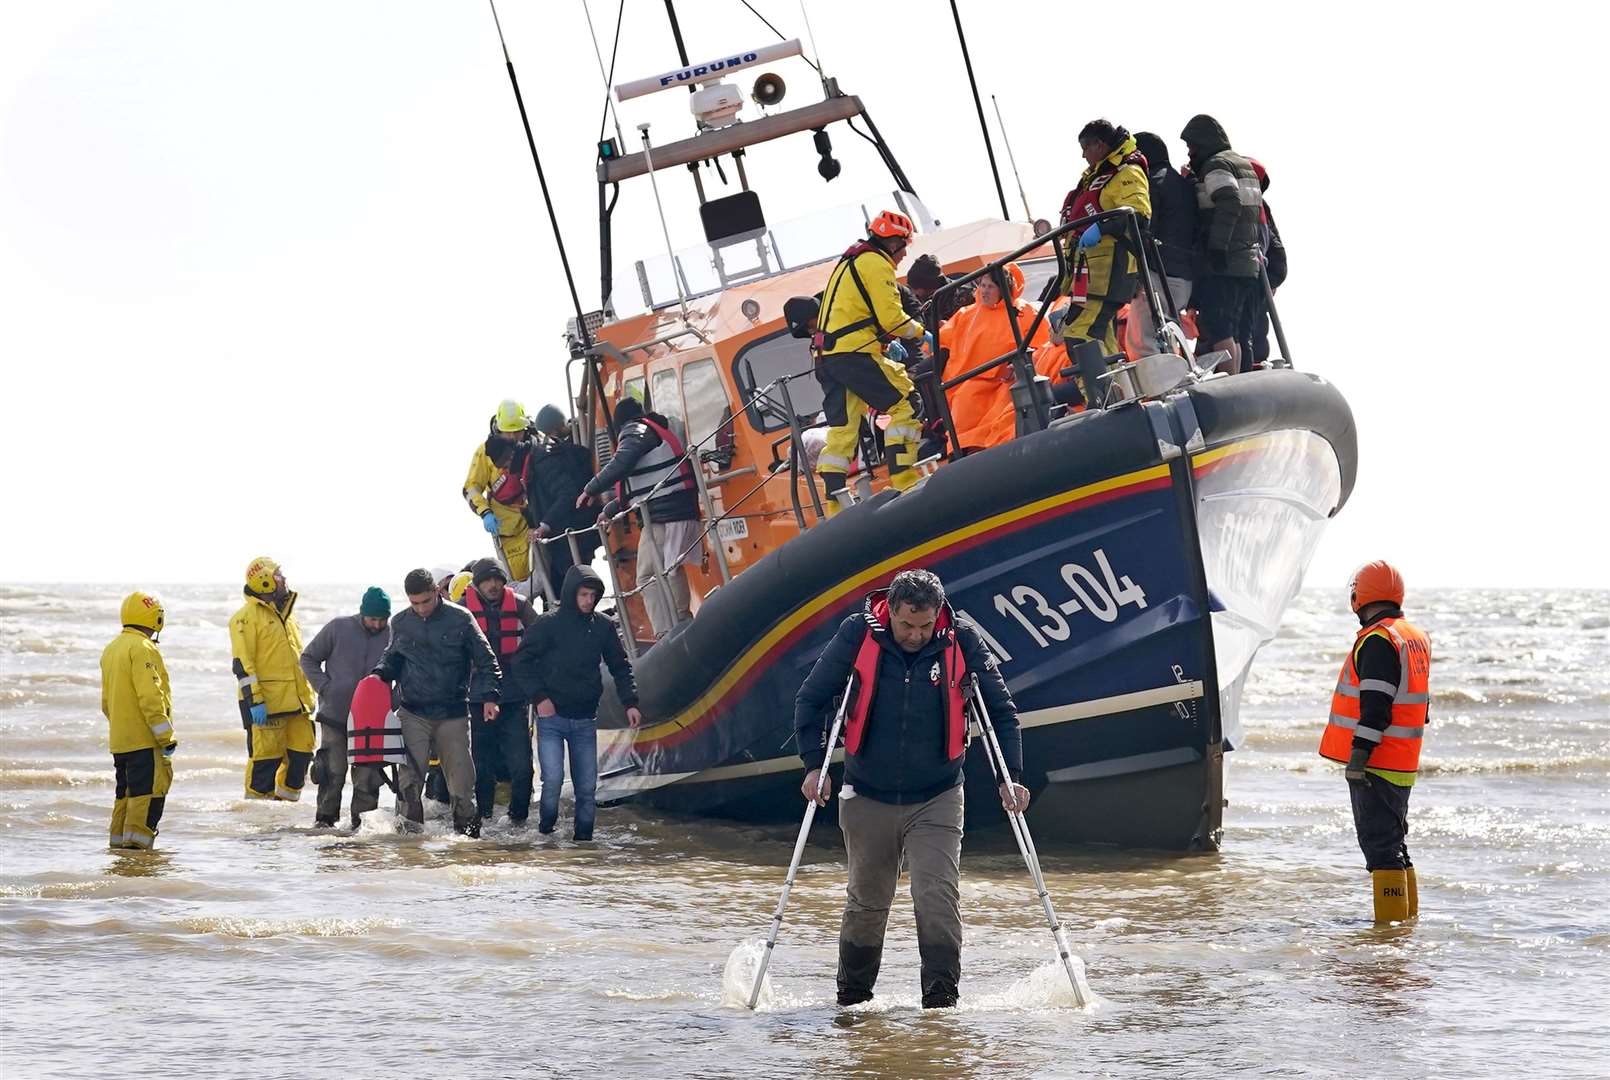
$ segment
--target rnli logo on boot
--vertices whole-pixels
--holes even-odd
[[[935,661],[930,670],[929,676],[931,684],[936,686],[940,683],[941,677],[941,668],[939,663]]]

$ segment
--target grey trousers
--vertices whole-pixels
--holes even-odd
[[[426,719],[400,707],[397,711],[407,753],[420,770],[425,769],[433,756],[439,758],[449,793],[455,827],[464,832],[480,824],[475,805],[475,772],[470,744],[468,715],[442,720]],[[406,818],[418,824],[424,821],[422,798],[424,776],[410,764],[402,767],[402,801]]]
[[[319,716],[319,745],[315,761],[315,772],[318,788],[316,814],[318,819],[333,822],[339,818],[343,791],[348,769],[347,733],[344,727]],[[353,828],[357,828],[359,815],[377,808],[379,791],[384,784],[383,766],[361,765],[351,766],[353,789],[351,812]]]
[[[922,971],[921,980],[924,1001],[949,998],[953,1004],[959,982],[962,929],[959,907],[959,865],[964,813],[963,789],[959,785],[922,804],[892,805],[859,796],[840,800],[839,817],[848,856],[847,903],[840,928],[839,990],[870,993],[878,975],[886,924],[903,857],[909,870]]]

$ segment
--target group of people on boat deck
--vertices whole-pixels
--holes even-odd
[[[1262,165],[1235,152],[1222,126],[1211,116],[1197,115],[1180,132],[1189,158],[1184,172],[1173,169],[1164,139],[1147,131],[1135,135],[1105,119],[1092,120],[1079,131],[1078,144],[1087,167],[1061,208],[1062,226],[1124,207],[1135,211],[1146,243],[1156,242],[1155,258],[1134,250],[1127,218],[1110,218],[1059,239],[1067,272],[1048,281],[1037,299],[1051,302],[1049,318],[1035,322],[1039,306],[1024,295],[1027,284],[1022,266],[1008,263],[999,282],[991,276],[958,286],[932,254],[916,258],[902,284],[896,275],[916,229],[907,216],[889,210],[872,219],[866,236],[845,252],[818,298],[794,298],[784,312],[794,333],[812,340],[828,428],[816,468],[831,496],[843,491],[855,464],[862,418],[870,410],[879,420],[892,485],[901,490],[915,483],[912,465],[946,437],[931,374],[946,382],[1015,351],[1019,336],[1060,401],[1079,411],[1094,390],[1070,363],[1081,346],[1092,342],[1108,365],[1157,351],[1154,319],[1140,280],[1143,257],[1159,278],[1159,304],[1187,338],[1195,338],[1197,359],[1213,356],[1219,370],[1235,373],[1268,363],[1268,314],[1265,290],[1279,287],[1286,275],[1285,248],[1263,196],[1269,177]],[[959,449],[982,449],[1008,441],[1016,432],[1012,365],[1001,363],[943,391]],[[830,514],[840,507],[842,496],[829,501]]]

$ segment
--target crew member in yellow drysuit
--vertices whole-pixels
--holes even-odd
[[[116,777],[116,796],[109,834],[110,848],[152,849],[172,779],[171,757],[178,745],[173,726],[169,677],[156,642],[165,620],[164,607],[155,595],[139,591],[129,594],[121,604],[122,631],[104,650],[101,659],[102,683],[102,711],[109,723],[109,741]]]
[[[486,531],[494,537],[512,581],[525,581],[530,575],[529,526],[524,513],[527,502],[526,480],[528,459],[532,451],[528,421],[521,404],[512,400],[501,401],[491,422],[488,437],[475,451],[461,492],[471,509],[481,520]]]
[[[260,556],[246,569],[245,603],[230,620],[230,634],[243,726],[247,732],[249,759],[246,774],[246,797],[299,801],[316,742],[312,717],[315,694],[299,663],[304,644],[294,613],[297,594],[289,590],[277,562]]]

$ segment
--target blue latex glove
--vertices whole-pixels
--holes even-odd
[[[249,711],[252,724],[255,726],[261,726],[268,723],[268,717],[266,704],[257,704],[250,707]]]
[[[896,340],[890,342],[885,349],[885,354],[887,358],[897,363],[903,364],[907,358],[907,351],[904,345],[901,341]]]
[[[1078,245],[1081,249],[1095,246],[1101,239],[1101,233],[1099,225],[1093,223],[1081,234],[1078,241]]]
[[[173,742],[164,747],[162,751],[164,757],[171,759],[177,748],[177,742]]]
[[[496,517],[493,512],[487,511],[482,516],[483,525],[486,531],[490,534],[496,536],[499,531],[499,526]]]

